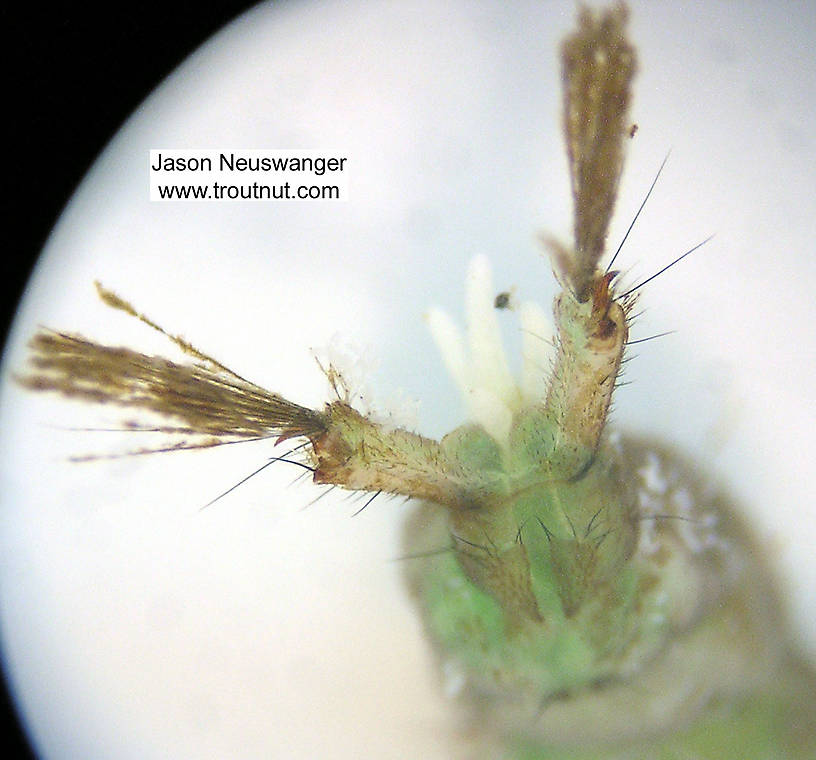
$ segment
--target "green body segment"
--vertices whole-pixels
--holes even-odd
[[[499,547],[486,538],[479,548],[456,538],[455,524],[430,503],[417,510],[405,533],[409,580],[446,677],[456,684],[477,730],[516,750],[505,756],[527,760],[573,758],[816,758],[816,740],[811,723],[816,712],[816,678],[810,668],[790,656],[783,616],[761,555],[723,497],[707,487],[679,456],[655,445],[625,440],[604,444],[594,465],[577,481],[531,485],[504,502],[516,521],[518,539],[512,546],[524,548],[538,617],[527,616],[520,622],[473,571],[472,565],[486,566],[490,552],[501,558]],[[632,536],[620,542],[599,539],[627,532]],[[648,469],[658,458],[661,484]]]
[[[593,466],[574,482],[559,479],[546,472],[505,473],[505,493],[486,496],[484,503],[451,514],[447,524],[436,540],[451,542],[451,551],[427,564],[422,594],[435,636],[446,650],[456,651],[478,672],[492,674],[501,669],[503,681],[526,684],[539,700],[613,677],[632,648],[651,650],[665,635],[665,615],[641,615],[660,592],[660,584],[645,580],[628,561],[633,554],[637,533],[636,491],[624,476],[618,455],[610,448],[604,464]],[[470,430],[466,438],[469,450],[483,453],[489,445],[474,446],[475,432]],[[519,603],[529,593],[531,601],[525,606]]]

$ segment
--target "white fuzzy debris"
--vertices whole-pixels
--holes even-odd
[[[637,470],[641,486],[638,490],[638,503],[640,515],[640,527],[638,551],[641,556],[649,557],[655,554],[662,545],[661,537],[663,526],[659,516],[667,512],[666,505],[666,496],[670,489],[670,479],[665,472],[663,463],[658,455],[653,452],[646,452],[644,465]]]
[[[427,313],[426,321],[446,367],[464,397],[469,416],[499,442],[506,441],[514,413],[525,404],[544,400],[553,351],[553,329],[543,310],[535,304],[524,303],[520,311],[521,328],[523,332],[523,358],[521,383],[517,382],[510,371],[494,306],[494,291],[489,263],[486,257],[478,256],[470,263],[466,281],[466,336],[445,312],[434,308]]]
[[[662,545],[665,536],[673,536],[692,554],[715,551],[727,556],[730,550],[730,542],[718,533],[719,521],[717,513],[705,509],[714,495],[710,489],[703,492],[702,496],[682,485],[682,474],[664,463],[656,452],[647,452],[643,466],[637,470],[641,487],[637,490],[641,524],[638,552],[647,557],[654,554]]]
[[[414,430],[419,426],[420,414],[420,403],[417,398],[409,396],[401,387],[376,399],[376,405],[372,401],[369,405],[371,420],[379,424],[383,429],[387,431],[399,428]]]
[[[688,489],[680,488],[672,492],[671,501],[677,510],[676,514],[691,517],[694,511],[695,501]]]
[[[350,404],[359,412],[386,429],[400,427],[411,429],[416,427],[418,420],[418,401],[409,398],[400,390],[390,394],[388,398],[376,398],[369,383],[369,378],[376,374],[377,362],[370,358],[375,354],[336,332],[331,337],[327,345],[317,349],[312,349],[312,353],[326,375],[333,392],[337,394]]]
[[[652,493],[660,495],[665,494],[668,486],[665,476],[663,473],[661,461],[655,453],[648,452],[646,464],[638,472],[644,483],[644,487]]]
[[[660,547],[657,522],[653,517],[659,513],[660,501],[648,490],[642,487],[638,492],[638,503],[641,518],[640,525],[638,551],[642,556],[652,556]]]
[[[327,377],[333,391],[352,403],[362,412],[358,405],[366,405],[365,399],[368,395],[367,378],[371,376],[376,368],[376,364],[369,359],[363,358],[367,354],[370,358],[373,353],[364,351],[362,347],[338,333],[334,333],[326,345],[312,349],[312,353]]]

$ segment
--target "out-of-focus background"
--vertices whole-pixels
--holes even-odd
[[[571,207],[559,120],[557,44],[574,22],[573,4],[552,2],[349,3],[292,1],[258,5],[195,53],[136,110],[84,179],[51,235],[22,304],[4,358],[2,400],[2,575],[0,579],[4,667],[13,697],[41,757],[451,757],[457,744],[456,723],[441,693],[419,624],[401,586],[399,528],[410,506],[381,498],[352,520],[361,503],[315,490],[284,465],[272,467],[205,511],[199,508],[276,453],[269,442],[196,453],[69,464],[68,455],[117,451],[133,445],[133,437],[65,428],[114,426],[120,416],[21,393],[8,383],[8,373],[21,366],[24,342],[39,323],[77,331],[99,340],[174,355],[158,336],[97,302],[91,282],[98,278],[163,324],[256,382],[302,403],[318,405],[328,394],[311,352],[339,339],[359,345],[374,403],[404,409],[421,400],[415,424],[425,434],[439,436],[461,422],[463,411],[421,321],[427,305],[438,305],[461,317],[463,276],[470,257],[483,252],[493,261],[496,288],[548,305],[555,288],[537,237],[542,230],[569,240]],[[636,346],[615,406],[614,423],[675,442],[737,496],[779,569],[803,645],[815,654],[812,547],[816,523],[809,486],[814,438],[814,243],[814,18],[806,5],[708,3],[680,9],[672,3],[632,3],[631,35],[640,51],[632,140],[610,244],[620,240],[668,149],[672,152],[663,176],[617,262],[634,284],[713,232],[714,241],[645,288],[634,338],[674,329],[673,335]],[[351,197],[347,203],[150,204],[147,194],[148,149],[167,148],[316,148],[347,155]],[[81,102],[90,125],[109,95],[98,91]],[[513,313],[501,314],[512,351],[520,344]],[[162,18],[146,17],[149,39],[159,38]],[[39,212],[33,193],[17,216]],[[69,129],[56,118],[55,135]]]

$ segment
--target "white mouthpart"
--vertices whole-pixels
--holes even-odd
[[[448,314],[434,307],[426,314],[426,321],[447,369],[463,395],[470,419],[480,425],[499,442],[506,441],[513,415],[522,405],[543,401],[553,353],[553,328],[541,307],[533,303],[524,303],[520,310],[520,320],[523,333],[523,356],[521,381],[517,381],[510,371],[494,306],[494,290],[489,262],[483,255],[471,260],[466,280],[466,337]]]

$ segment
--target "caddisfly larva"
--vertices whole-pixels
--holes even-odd
[[[161,432],[184,438],[166,448],[206,447],[259,438],[296,441],[315,482],[372,494],[397,494],[422,501],[404,536],[409,582],[444,675],[485,749],[511,758],[642,757],[810,757],[816,744],[813,672],[792,652],[774,587],[754,540],[725,496],[709,488],[690,463],[662,443],[632,439],[607,430],[607,419],[628,339],[636,288],[621,288],[605,260],[605,243],[623,164],[625,142],[634,134],[628,111],[637,55],[626,34],[626,9],[619,4],[607,11],[580,10],[577,29],[562,45],[563,119],[574,207],[573,241],[548,241],[560,291],[555,303],[552,341],[540,306],[524,303],[517,310],[525,344],[520,378],[511,373],[495,320],[496,300],[487,261],[476,258],[468,275],[466,334],[441,310],[429,312],[428,321],[449,372],[463,393],[470,421],[438,440],[372,420],[341,393],[320,409],[303,406],[246,379],[178,337],[169,336],[193,361],[181,364],[62,332],[41,330],[32,339],[29,369],[18,380],[28,389],[155,414],[167,422]],[[160,329],[120,297],[100,287],[104,302]]]

